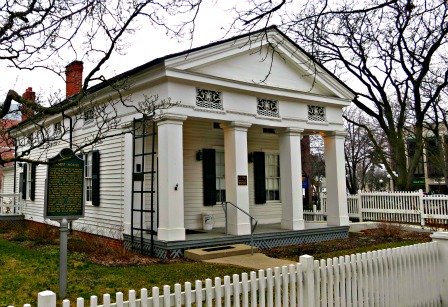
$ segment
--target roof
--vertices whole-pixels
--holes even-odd
[[[87,89],[88,94],[91,94],[105,88],[119,80],[125,79],[163,63],[167,60],[180,56],[187,55],[191,53],[209,48],[232,41],[266,32],[266,33],[272,30],[276,31],[297,49],[315,62],[319,67],[336,80],[351,93],[355,95],[355,92],[336,76],[316,60],[314,56],[313,56],[302,48],[274,25],[272,26],[255,31],[214,42],[201,46],[170,54],[160,57],[141,65],[117,75]],[[35,121],[41,117],[38,113],[37,115],[22,122],[13,129],[26,125],[31,120]],[[68,102],[65,100],[53,107],[55,107]]]

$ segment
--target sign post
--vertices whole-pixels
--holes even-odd
[[[67,253],[68,231],[68,222],[80,218],[84,216],[84,161],[76,156],[71,149],[62,149],[58,155],[49,160],[47,175],[45,199],[44,218],[54,220],[60,223],[60,253],[59,276],[59,297],[65,298],[67,287]]]

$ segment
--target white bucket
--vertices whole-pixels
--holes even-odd
[[[203,230],[212,230],[214,225],[214,219],[213,214],[208,212],[204,212],[203,214],[202,212]]]

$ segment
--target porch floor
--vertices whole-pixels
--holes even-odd
[[[148,254],[152,251],[158,258],[171,258],[182,257],[184,249],[209,247],[223,245],[238,244],[236,243],[251,244],[260,249],[265,249],[279,246],[283,246],[344,238],[348,236],[348,226],[327,226],[326,222],[305,222],[305,230],[289,230],[281,229],[280,223],[274,224],[266,224],[258,225],[254,232],[253,236],[249,235],[238,235],[225,234],[225,228],[215,228],[209,231],[197,230],[191,231],[187,231],[186,239],[182,241],[162,241],[158,240],[156,235],[153,236],[154,244],[151,249],[151,237],[149,233],[144,233],[143,238],[136,236],[124,235],[125,245],[129,248]]]

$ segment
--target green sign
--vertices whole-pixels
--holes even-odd
[[[418,185],[424,185],[425,183],[425,178],[416,178],[414,179],[413,180],[413,184]]]
[[[44,217],[49,219],[60,220],[64,219],[71,220],[79,218],[84,216],[84,161],[76,156],[70,149],[63,149],[57,156],[49,160],[47,175],[45,207]]]

